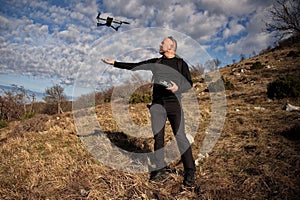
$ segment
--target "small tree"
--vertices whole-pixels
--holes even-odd
[[[25,114],[24,113],[22,102],[22,99],[20,99],[21,94],[16,91],[6,90],[8,91],[3,90],[4,94],[0,99],[0,116],[1,120],[9,121],[21,119],[21,116]]]
[[[19,86],[15,84],[12,84],[12,86],[14,89],[16,103],[23,106],[24,115],[28,114],[27,113],[26,103],[28,98],[28,96],[26,90],[23,86]]]
[[[202,64],[198,63],[199,64],[193,65],[191,67],[190,72],[193,80],[200,75],[204,74],[205,70],[205,68]]]
[[[273,32],[275,31],[280,33],[280,37],[283,38],[284,36],[295,35],[299,35],[300,33],[300,0],[276,0],[276,1],[272,9],[269,10],[270,17],[272,20],[271,22],[267,22],[265,23],[266,27],[267,32]]]
[[[57,106],[57,112],[58,114],[63,113],[62,107],[61,106],[62,102],[66,101],[67,99],[66,95],[64,93],[64,88],[58,84],[56,84],[50,88],[46,88],[45,92],[46,94],[46,96],[42,99],[46,100],[44,101],[51,104],[56,104]]]
[[[244,61],[246,58],[245,54],[240,54],[240,61]]]
[[[221,61],[217,58],[215,59],[207,60],[204,65],[206,69],[210,70],[208,71],[213,71],[217,70],[220,65],[221,65]]]
[[[30,108],[29,113],[34,113],[33,106],[35,102],[36,98],[35,94],[33,93],[31,93],[30,98]]]

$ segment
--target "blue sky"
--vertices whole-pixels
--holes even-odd
[[[206,53],[212,58],[217,58],[222,62],[222,66],[232,64],[233,60],[239,61],[241,53],[247,56],[257,53],[266,48],[273,45],[275,40],[273,36],[263,31],[265,22],[267,18],[267,10],[271,8],[273,0],[260,1],[256,0],[189,0],[185,1],[177,0],[152,1],[144,0],[104,0],[98,1],[94,0],[82,1],[53,0],[48,1],[16,0],[0,0],[0,85],[7,85],[16,84],[31,90],[40,92],[55,84],[62,84],[68,96],[72,96],[74,86],[81,87],[107,87],[114,84],[128,81],[132,75],[116,69],[109,68],[100,62],[101,57],[110,56],[127,61],[150,58],[158,55],[152,50],[157,48],[164,35],[173,34],[178,35],[179,39],[189,38],[190,41],[197,42]],[[95,18],[100,10],[103,17],[112,16],[120,20],[128,21],[131,25],[122,25],[118,32],[108,27],[97,27]],[[185,56],[196,51],[195,46],[191,46],[178,40],[178,48]],[[160,34],[152,35],[153,31],[148,31],[153,27],[163,30]],[[146,47],[152,47],[150,52]]]

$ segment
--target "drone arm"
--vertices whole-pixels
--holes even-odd
[[[119,24],[131,24],[129,22],[123,21],[118,21],[114,20],[113,22]]]
[[[111,22],[118,24],[122,24],[122,22],[120,21],[115,21],[115,20]]]
[[[105,23],[99,23],[98,21],[97,26],[103,26],[107,24]]]
[[[107,20],[103,18],[98,17],[100,18],[95,18],[99,21],[100,20]]]

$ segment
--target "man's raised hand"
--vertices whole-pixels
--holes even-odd
[[[115,61],[115,60],[107,58],[100,59],[103,61],[103,62],[107,64],[114,65]]]

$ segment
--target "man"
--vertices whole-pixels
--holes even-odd
[[[160,58],[155,58],[136,63],[132,63],[118,62],[112,59],[105,58],[101,60],[105,63],[113,65],[118,68],[130,70],[151,70],[154,78],[153,95],[153,100],[150,109],[152,130],[154,135],[154,161],[156,166],[156,170],[152,171],[150,176],[150,180],[159,180],[165,177],[167,170],[166,164],[164,160],[164,143],[165,125],[167,118],[169,121],[173,132],[176,137],[176,141],[179,149],[184,167],[184,185],[188,186],[192,186],[194,182],[195,165],[190,144],[185,134],[183,111],[181,108],[181,93],[182,93],[188,90],[192,87],[191,75],[187,64],[181,59],[176,56],[177,42],[172,36],[166,38],[161,42],[159,52],[163,56]]]

